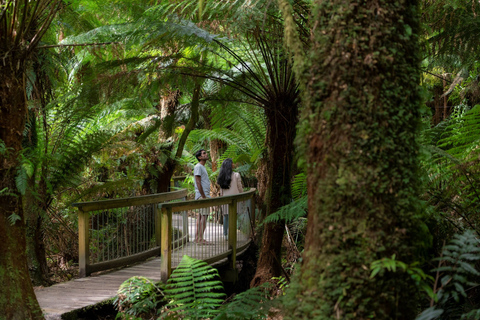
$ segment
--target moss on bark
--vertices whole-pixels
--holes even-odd
[[[309,59],[310,63],[303,74],[306,106],[301,121],[301,136],[308,160],[308,177],[309,213],[307,234],[302,266],[285,301],[285,311],[288,319],[414,319],[416,310],[414,301],[416,290],[410,278],[401,272],[380,274],[370,279],[370,266],[373,261],[395,254],[398,260],[408,263],[413,262],[416,239],[415,219],[419,205],[417,198],[417,151],[416,136],[420,113],[418,28],[419,30],[417,1],[345,1],[341,0],[325,1],[318,0],[314,2],[312,44]]]

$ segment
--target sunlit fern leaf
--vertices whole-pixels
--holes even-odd
[[[439,142],[439,147],[447,151],[454,156],[463,159],[471,152],[478,152],[477,146],[480,139],[480,104],[463,114],[451,119],[445,131],[444,136]]]
[[[173,313],[179,317],[186,317],[192,319],[201,319],[210,318],[218,313],[218,309],[223,301],[224,293],[221,293],[223,286],[219,278],[218,271],[203,261],[184,255],[179,265],[172,273],[166,285],[165,293],[170,301],[167,306],[169,313]]]
[[[303,196],[307,195],[307,186],[306,175],[305,173],[302,173],[295,175],[292,184],[291,182],[292,195],[293,199],[298,199]]]
[[[51,189],[57,190],[59,185],[73,185],[77,179],[79,181],[79,175],[82,170],[93,153],[98,151],[102,148],[112,135],[111,131],[99,131],[79,136],[77,138],[65,139],[56,153],[55,162],[51,162],[51,173],[48,182]]]
[[[267,217],[264,221],[264,223],[273,222],[277,222],[283,220],[288,223],[297,219],[305,216],[308,208],[308,196],[303,196],[282,207],[278,210]]]

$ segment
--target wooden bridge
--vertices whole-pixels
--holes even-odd
[[[123,282],[133,276],[143,276],[155,281],[166,281],[184,255],[203,260],[212,265],[226,263],[234,271],[237,255],[250,245],[250,234],[252,230],[252,213],[255,207],[254,202],[255,189],[237,195],[190,201],[185,200],[188,191],[184,190],[146,196],[74,204],[79,210],[79,260],[80,278],[67,282],[35,290],[37,298],[47,319],[75,319],[77,312],[87,307],[112,299]],[[197,219],[200,210],[209,216],[203,238],[207,243],[196,243]],[[227,229],[222,224],[222,211],[228,210],[229,216]],[[224,232],[228,230],[228,236],[224,238]]]

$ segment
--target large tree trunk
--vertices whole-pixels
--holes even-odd
[[[268,151],[267,184],[267,188],[265,196],[265,201],[266,217],[276,211],[281,207],[291,202],[291,175],[294,145],[298,115],[298,104],[285,101],[276,105],[266,109],[266,115],[268,123],[267,142]],[[257,286],[265,282],[270,281],[272,277],[281,276],[281,249],[284,230],[284,221],[274,223],[266,223],[262,235],[262,240],[256,274],[251,282],[251,286]]]
[[[417,233],[414,215],[419,205],[415,195],[418,184],[416,135],[419,121],[419,93],[418,10],[416,1],[375,1],[315,0],[313,42],[310,53],[310,65],[303,71],[308,105],[303,116],[303,140],[307,147],[309,214],[305,248],[301,269],[286,298],[284,307],[289,319],[415,319],[416,289],[407,273],[398,270],[393,272],[382,271],[371,279],[371,262],[394,255],[396,260],[410,264],[414,259],[414,246]]]
[[[32,176],[28,178],[28,184],[23,202],[26,227],[26,243],[29,272],[34,285],[47,285],[51,284],[48,279],[48,268],[46,256],[46,252],[44,242],[44,219],[48,204],[46,200],[47,186],[42,172],[40,172],[41,181],[37,181],[36,167]],[[29,122],[27,126],[29,129],[27,134],[23,141],[24,154],[28,158],[32,156],[30,153],[38,147],[37,143],[38,139],[37,132],[37,121],[35,112],[31,109],[28,113]],[[37,82],[38,87],[42,87],[39,83]]]
[[[27,112],[25,94],[25,86],[23,72],[24,68],[22,60],[7,61],[2,62],[0,69],[0,138],[7,148],[6,152],[0,154],[0,282],[2,287],[0,301],[0,318],[11,319],[43,319],[42,314],[33,290],[27,266],[25,224],[21,196],[17,190],[15,180],[19,156]],[[12,226],[9,217],[19,217]]]

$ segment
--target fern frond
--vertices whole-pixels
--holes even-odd
[[[167,306],[169,312],[173,312],[181,317],[197,318],[208,318],[218,313],[218,307],[222,304],[225,294],[217,291],[223,290],[223,285],[219,280],[218,271],[210,266],[204,261],[198,260],[185,255],[182,259],[179,265],[173,272],[166,285],[165,293],[171,300]]]
[[[286,223],[291,222],[306,215],[308,207],[308,196],[303,196],[298,199],[293,201],[289,204],[282,207],[277,211],[268,216],[264,221],[264,223],[273,222],[278,222],[284,219]]]
[[[266,283],[261,286],[252,288],[235,296],[232,302],[224,305],[220,310],[218,315],[213,320],[225,320],[229,319],[233,320],[236,319],[240,320],[247,319],[267,319],[268,311],[270,306],[269,304],[268,291],[271,284]]]
[[[421,313],[417,319],[465,319],[474,314],[478,314],[478,310],[474,310],[467,313],[461,307],[460,300],[467,297],[466,291],[473,286],[477,285],[475,281],[480,273],[475,269],[475,265],[480,259],[480,252],[479,241],[475,232],[468,230],[461,234],[455,234],[454,238],[442,249],[442,256],[434,260],[440,261],[439,267],[431,271],[439,273],[440,282],[436,297],[438,302],[435,306],[428,309]],[[451,305],[452,301],[456,303],[457,307]]]

